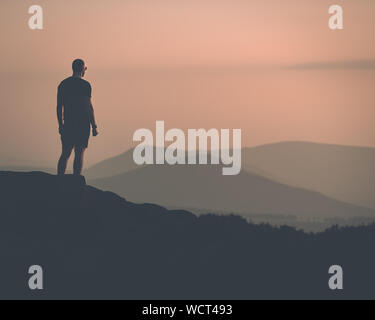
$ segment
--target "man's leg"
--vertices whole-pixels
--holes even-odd
[[[73,148],[72,146],[69,146],[63,143],[62,148],[62,152],[60,158],[58,162],[58,175],[64,175],[66,171],[67,165],[67,163],[71,155]]]
[[[74,175],[81,175],[83,167],[84,156],[85,148],[80,147],[76,147],[75,150],[74,168]]]

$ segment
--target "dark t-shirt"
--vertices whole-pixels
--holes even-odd
[[[90,106],[88,98],[91,98],[92,90],[90,83],[80,78],[76,77],[69,77],[61,82],[58,88],[58,102],[63,105],[64,109],[63,117],[64,117],[64,128],[81,129],[85,129],[90,126],[89,109]]]

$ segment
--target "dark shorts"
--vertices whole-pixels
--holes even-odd
[[[90,126],[79,129],[79,130],[64,128],[63,132],[61,136],[61,140],[64,147],[69,148],[87,148],[90,136]]]

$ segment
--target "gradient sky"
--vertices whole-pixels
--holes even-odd
[[[375,44],[373,38],[375,27],[375,1],[371,0],[111,0],[73,0],[55,1],[1,0],[0,36],[1,40],[0,83],[1,110],[0,127],[0,163],[40,163],[52,165],[59,151],[55,114],[55,98],[57,83],[70,74],[70,65],[73,58],[81,57],[86,60],[89,68],[87,78],[93,85],[94,101],[101,133],[88,152],[88,162],[92,163],[124,151],[132,145],[131,137],[134,131],[142,127],[152,128],[156,120],[165,120],[168,127],[189,128],[242,128],[246,146],[286,140],[305,140],[330,143],[375,146],[375,136],[373,128],[375,92]],[[342,31],[331,31],[328,27],[328,9],[331,4],[343,4],[346,28]],[[28,6],[39,3],[44,9],[45,29],[41,32],[28,30]]]

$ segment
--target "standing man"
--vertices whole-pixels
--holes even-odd
[[[73,72],[72,76],[62,81],[58,88],[57,103],[57,115],[62,144],[62,152],[58,164],[58,175],[65,175],[67,164],[73,150],[75,151],[74,167],[74,175],[81,175],[83,167],[84,152],[88,146],[91,126],[92,128],[92,133],[94,137],[98,135],[91,98],[92,91],[90,83],[82,79],[87,69],[84,60],[78,59],[72,63]]]

